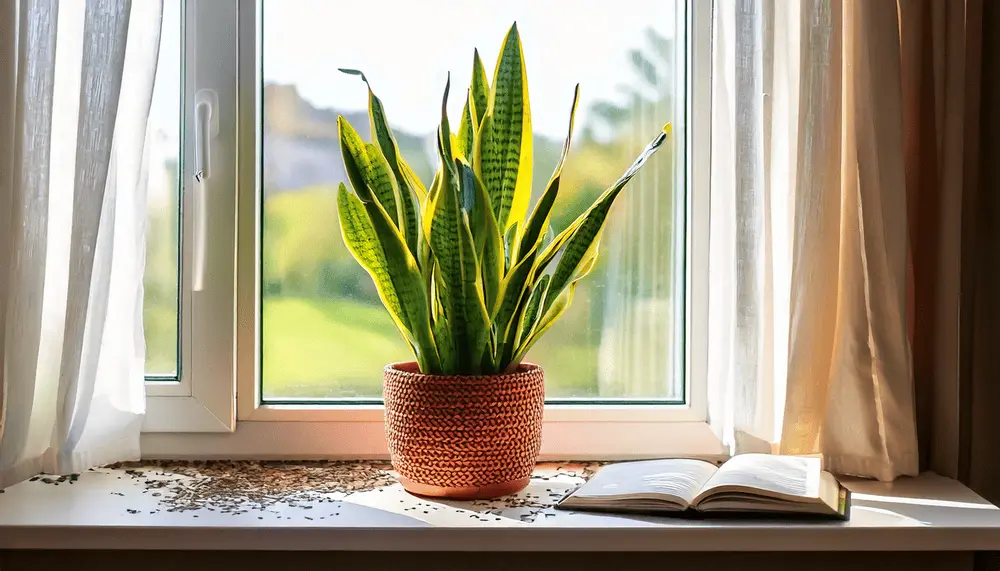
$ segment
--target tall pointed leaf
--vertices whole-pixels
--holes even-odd
[[[419,227],[416,204],[422,197],[422,188],[416,188],[413,179],[417,178],[415,174],[411,176],[412,171],[400,152],[381,101],[374,93],[365,75],[359,70],[339,68],[342,73],[359,76],[368,88],[370,125],[372,136],[382,153],[393,174],[398,190],[403,223],[402,228],[409,248],[414,256],[418,255]]]
[[[569,152],[574,124],[574,120],[580,93],[579,84],[576,85],[569,120],[569,126],[560,157],[554,172],[528,221],[518,250],[525,253],[538,244],[545,234],[549,227],[553,207],[558,193],[562,172]]]
[[[544,272],[551,261],[553,261],[562,248],[573,235],[576,230],[583,222],[583,217],[580,216],[545,245],[541,253],[536,260],[534,271],[534,275],[537,276]]]
[[[400,161],[400,167],[404,177],[412,189],[414,190],[418,204],[422,204],[425,199],[427,192],[427,190],[423,183],[409,165],[404,161]]]
[[[388,215],[378,202],[372,201],[366,203],[348,191],[342,182],[338,191],[338,210],[343,238],[349,250],[371,276],[381,299],[398,327],[413,349],[422,371],[440,371],[440,365],[431,330],[429,308],[420,273],[415,260],[406,247],[402,236],[392,223]]]
[[[534,250],[523,260],[513,267],[500,283],[500,301],[493,317],[493,326],[496,332],[501,356],[501,363],[505,362],[516,349],[514,345],[516,339],[518,322],[517,317],[519,309],[523,309],[522,304],[525,304],[529,293],[529,277],[532,272],[532,267],[537,250]]]
[[[474,165],[489,194],[499,226],[505,230],[516,223],[523,221],[531,195],[532,151],[531,115],[528,97],[528,82],[516,23],[509,30],[504,42],[495,71],[489,103],[478,138]]]
[[[478,127],[474,118],[475,114],[473,109],[474,103],[471,97],[471,93],[467,92],[467,95],[456,138],[456,147],[455,151],[457,157],[471,163],[474,150],[474,143],[475,133]]]
[[[390,219],[397,228],[403,228],[401,213],[398,197],[398,189],[383,155],[376,145],[364,142],[350,123],[342,116],[338,116],[338,128],[343,159],[349,179],[359,198],[364,202],[374,199],[380,203],[389,215]]]
[[[440,167],[436,172],[430,188],[427,192],[424,199],[421,204],[421,211],[420,215],[422,238],[420,242],[420,254],[418,258],[421,270],[425,277],[425,281],[429,282],[433,281],[432,273],[434,262],[430,245],[431,225],[435,204],[436,198],[439,194],[439,190],[441,185],[441,174],[442,170]]]
[[[564,249],[551,279],[549,288],[543,308],[547,309],[579,270],[595,257],[599,241],[599,236],[604,227],[610,209],[615,200],[625,186],[659,147],[667,140],[670,132],[669,123],[660,134],[649,143],[622,177],[599,197],[596,203],[581,215],[570,227],[571,232],[564,237]],[[536,276],[541,271],[536,268]]]
[[[481,291],[478,262],[476,258],[475,247],[467,215],[460,207],[461,189],[450,143],[450,130],[446,111],[447,99],[450,83],[449,78],[442,105],[442,118],[438,138],[438,149],[442,165],[439,188],[435,189],[430,230],[430,246],[440,271],[439,278],[435,281],[458,356],[460,370],[477,373],[481,365],[481,355],[487,341],[489,323]]]
[[[429,238],[431,215],[433,208],[433,204],[440,192],[443,167],[439,166],[438,170],[435,173],[431,186],[427,192],[426,197],[422,205],[421,218],[425,235]]]
[[[548,286],[550,275],[543,275],[533,287],[525,309],[521,317],[515,344],[519,347],[525,340],[529,338],[535,327],[538,320],[541,316],[540,308]]]
[[[504,235],[503,243],[504,249],[504,268],[505,272],[510,270],[510,268],[516,261],[516,252],[515,252],[517,245],[516,239],[522,224],[519,222],[509,227]]]
[[[341,182],[338,192],[338,211],[343,239],[349,250],[366,270],[371,274],[377,290],[392,319],[409,343],[413,343],[413,337],[408,324],[409,320],[403,309],[389,274],[389,265],[373,224],[361,200],[347,190],[345,185]]]
[[[533,332],[526,339],[522,341],[516,352],[512,356],[510,362],[511,366],[515,366],[523,360],[532,347],[538,340],[566,311],[570,306],[575,293],[576,282],[573,282],[570,287],[563,291],[543,314],[536,325]],[[549,284],[548,291],[551,291],[551,284]]]
[[[399,190],[388,164],[379,147],[373,143],[365,143],[364,148],[369,162],[364,167],[362,172],[380,204],[384,207],[391,217],[395,214],[394,221],[398,223],[401,232],[405,231],[405,218],[403,218]]]
[[[400,190],[400,196],[401,212],[404,223],[404,234],[409,250],[416,256],[419,250],[419,232],[418,205],[416,194],[412,189],[409,182],[399,186]],[[407,180],[404,176],[402,180]]]
[[[482,289],[487,310],[492,315],[498,300],[499,285],[504,271],[503,239],[498,228],[484,187],[469,165],[459,162],[458,167],[463,196],[467,196],[472,191],[473,201],[470,218],[476,250],[476,254],[480,262],[483,285]]]
[[[476,119],[476,127],[481,126],[484,117],[487,111],[489,101],[490,87],[484,65],[477,49],[474,52],[474,57],[470,92]]]
[[[466,348],[469,370],[476,372],[481,362],[480,358],[487,344],[490,327],[490,317],[487,310],[483,294],[483,283],[468,214],[462,211],[459,232],[459,237],[462,271],[462,297],[464,305],[464,314],[469,340]]]
[[[442,291],[439,285],[441,282],[440,267],[434,263],[430,283],[431,298],[433,309],[433,332],[442,367],[446,371],[459,370],[459,352],[456,347],[444,304],[446,300],[442,299]]]

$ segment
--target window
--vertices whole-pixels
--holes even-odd
[[[434,144],[442,89],[449,70],[455,86],[469,85],[474,46],[488,65],[495,61],[505,31],[516,19],[524,47],[531,99],[534,146],[533,198],[540,196],[559,157],[575,83],[580,82],[582,97],[576,119],[577,131],[553,224],[558,233],[615,181],[666,120],[677,123],[684,110],[684,25],[678,26],[678,2],[645,0],[593,4],[588,10],[568,10],[556,16],[549,5],[528,0],[458,3],[442,0],[396,4],[394,17],[380,22],[383,40],[372,43],[368,26],[345,26],[319,43],[331,21],[364,21],[371,5],[320,0],[287,0],[262,3],[263,134],[262,317],[262,392],[265,402],[381,397],[381,369],[387,362],[413,360],[380,301],[370,279],[345,248],[336,219],[336,188],[348,179],[339,160],[337,117],[342,115],[359,128],[367,126],[367,88],[357,77],[336,73],[338,67],[362,69],[384,103],[403,155],[428,187],[438,164]],[[683,402],[683,255],[683,182],[683,144],[656,155],[622,198],[604,240],[598,269],[579,285],[569,313],[547,334],[528,357],[544,367],[550,398],[620,398]],[[462,33],[444,33],[414,41],[412,30],[434,30],[443,14],[465,23]],[[458,118],[463,104],[462,89],[454,89],[449,112]]]
[[[181,123],[182,4],[175,1],[164,4],[157,72],[148,128],[149,172],[147,191],[146,262],[144,281],[144,329],[146,345],[146,373],[150,380],[175,381],[179,372],[179,326],[180,196],[181,175],[180,171]]]
[[[165,375],[150,378],[150,403],[144,449],[184,454],[368,456],[385,454],[381,431],[381,368],[389,362],[411,358],[376,296],[369,278],[343,247],[336,215],[335,188],[346,179],[341,165],[335,120],[342,113],[366,136],[367,89],[356,77],[337,73],[338,66],[363,69],[384,104],[404,155],[425,183],[433,176],[435,115],[448,70],[452,73],[451,113],[462,107],[457,87],[468,83],[474,46],[480,50],[489,75],[506,28],[517,20],[528,66],[534,135],[534,199],[548,179],[562,145],[574,83],[581,82],[581,103],[554,226],[561,229],[628,166],[632,158],[665,121],[673,121],[675,138],[631,184],[617,204],[601,245],[601,262],[578,291],[571,310],[528,356],[545,367],[548,396],[543,454],[614,456],[704,450],[711,434],[704,422],[704,348],[707,212],[705,143],[686,126],[710,113],[695,94],[707,93],[711,9],[690,1],[634,0],[588,4],[586,11],[562,2],[384,2],[381,6],[336,0],[167,0],[152,124],[164,134],[157,165],[163,199],[154,203],[151,183],[146,306],[148,369]],[[469,24],[438,34],[413,32],[441,27],[441,14]],[[371,14],[391,9],[394,17],[379,19],[382,41],[372,43]],[[154,433],[234,431],[232,435],[180,437]],[[211,174],[200,183],[193,176],[206,163]],[[209,119],[194,112],[200,101],[212,110]]]
[[[238,106],[236,77],[237,1],[168,0],[164,2],[160,51],[147,137],[149,178],[144,320],[147,349],[147,414],[144,427],[147,431],[211,432],[235,429],[234,307],[236,196],[235,167]],[[212,105],[203,130],[196,123],[195,104],[208,100]],[[195,181],[196,170],[205,168],[207,176],[203,182]]]

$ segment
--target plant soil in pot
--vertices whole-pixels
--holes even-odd
[[[540,449],[544,391],[543,369],[533,364],[522,363],[512,373],[474,376],[421,374],[416,363],[389,364],[384,371],[385,418],[386,434],[393,465],[407,491],[422,495],[469,499],[489,498],[516,492],[527,485]]]
[[[564,229],[549,226],[570,144],[580,87],[573,94],[568,131],[558,164],[531,211],[532,137],[527,75],[516,24],[507,32],[491,82],[478,53],[474,52],[472,80],[455,130],[446,115],[450,78],[444,90],[437,140],[438,170],[429,185],[419,179],[400,153],[382,102],[369,87],[370,142],[365,142],[345,118],[337,118],[342,158],[353,192],[342,182],[338,194],[338,214],[345,245],[372,278],[383,303],[414,354],[416,363],[389,365],[385,370],[386,425],[391,458],[407,489],[420,494],[467,498],[495,496],[516,491],[525,485],[539,452],[544,386],[541,368],[522,362],[529,350],[569,307],[576,285],[596,264],[600,236],[613,202],[650,156],[669,139],[670,124],[659,131],[620,178]],[[367,82],[359,70],[341,70]]]

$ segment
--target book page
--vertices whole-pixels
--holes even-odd
[[[682,507],[686,507],[718,470],[714,464],[702,460],[686,459],[665,459],[661,460],[627,462],[605,466],[566,501],[567,505],[598,500],[609,500],[635,498],[654,498],[659,497],[676,502]]]
[[[700,500],[713,493],[724,493],[734,491],[743,491],[760,495],[790,500],[801,499],[819,499],[822,468],[822,460],[818,457],[785,456],[762,454],[745,454],[735,456],[725,463],[705,485],[697,500]]]

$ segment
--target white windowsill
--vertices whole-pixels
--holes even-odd
[[[1000,510],[958,483],[930,473],[891,484],[863,481],[848,482],[854,492],[853,515],[851,522],[704,521],[562,512],[543,505],[582,482],[573,472],[542,465],[540,475],[520,498],[533,499],[534,507],[524,508],[524,501],[469,504],[440,502],[409,497],[397,484],[361,492],[336,493],[316,500],[284,502],[238,515],[205,509],[170,513],[144,482],[159,475],[128,476],[123,470],[102,469],[82,474],[78,481],[57,486],[36,481],[13,486],[0,495],[0,549],[137,549],[443,551],[600,551],[951,551],[1000,550]]]

